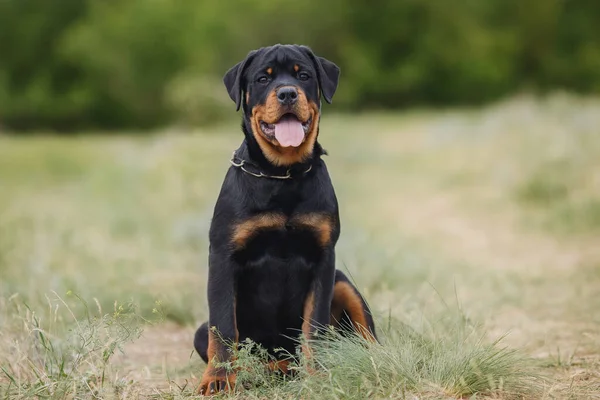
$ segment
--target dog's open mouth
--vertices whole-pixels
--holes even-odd
[[[282,147],[298,147],[303,141],[310,128],[312,120],[312,117],[303,123],[293,114],[289,113],[284,115],[277,122],[270,124],[260,120],[260,127],[263,133],[270,139],[275,138]]]

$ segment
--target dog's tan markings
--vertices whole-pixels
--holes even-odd
[[[290,361],[288,360],[278,360],[274,361],[270,361],[268,364],[268,369],[273,372],[275,372],[279,371],[285,374],[289,374],[289,365]]]
[[[331,216],[323,213],[307,213],[309,214],[304,214],[294,217],[290,223],[295,226],[313,231],[315,233],[318,243],[323,247],[329,244],[331,239],[331,235],[333,230],[333,220]]]
[[[312,121],[303,143],[297,147],[281,147],[274,137],[266,137],[260,127],[260,120],[270,124],[277,122],[286,111],[279,103],[277,99],[276,92],[272,91],[268,96],[264,104],[253,107],[252,112],[251,124],[253,134],[266,158],[272,163],[277,166],[287,166],[305,161],[312,154],[318,133],[319,112],[319,108],[317,104],[307,99],[306,95],[302,89],[298,88],[298,100],[294,107],[294,111],[300,121],[304,122],[312,118]]]
[[[311,322],[314,309],[314,293],[312,290],[307,296],[304,303],[303,314],[302,332],[304,336],[304,341],[309,341],[311,338]],[[306,358],[310,360],[311,353],[309,343],[305,342],[302,346],[302,351]]]
[[[225,346],[212,329],[209,329],[207,354],[209,361],[208,365],[204,372],[200,383],[197,389],[197,393],[202,395],[211,394],[210,392],[211,386],[215,386],[215,390],[219,390],[218,385],[224,385],[223,390],[229,391],[234,389],[236,381],[236,373],[226,373],[228,372],[219,369],[214,366],[214,362],[223,362],[227,360],[228,356]],[[235,342],[238,343],[238,333],[236,327],[236,335]]]
[[[294,71],[297,72],[299,71],[299,67],[296,63],[294,66]]]
[[[334,292],[331,307],[331,319],[330,323],[335,326],[338,326],[343,311],[346,311],[356,331],[362,335],[367,341],[375,342],[375,338],[369,330],[364,308],[360,297],[348,282],[337,282],[334,287]]]
[[[291,111],[287,107],[283,107],[280,103],[277,97],[277,90],[272,90],[267,97],[264,104],[256,106],[253,110],[253,116],[255,120],[258,116],[263,121],[269,124],[276,123],[281,117],[281,116]],[[312,116],[313,109],[303,90],[294,86],[289,86],[297,89],[298,93],[298,97],[296,102],[291,110],[297,117],[300,121],[305,122]]]
[[[274,70],[270,67],[268,67],[266,71],[267,73],[267,74],[271,75],[273,71]]]
[[[303,318],[302,331],[308,340],[310,333],[311,322],[312,316],[314,309],[314,292],[311,291],[307,296],[304,303],[303,314]]]
[[[233,230],[232,239],[233,244],[239,249],[244,247],[248,241],[250,239],[262,230],[273,229],[281,229],[285,226],[286,218],[282,213],[264,213],[252,217],[236,225]]]
[[[249,104],[250,94],[250,92],[246,92],[246,104]]]

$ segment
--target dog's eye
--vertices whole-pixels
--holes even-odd
[[[268,82],[269,80],[269,78],[265,76],[262,76],[257,79],[258,84],[259,83],[264,84]]]
[[[310,75],[308,73],[304,72],[300,72],[298,75],[298,79],[304,81],[308,80],[310,77]]]

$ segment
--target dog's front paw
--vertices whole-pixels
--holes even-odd
[[[211,370],[207,369],[205,372],[197,389],[197,394],[204,396],[210,396],[222,392],[234,391],[236,380],[236,373],[226,373],[225,371]]]

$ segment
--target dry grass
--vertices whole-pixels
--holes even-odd
[[[498,349],[487,345],[508,332],[502,342],[535,358],[535,373],[548,377],[535,398],[592,398],[600,392],[600,246],[600,102],[560,96],[541,101],[523,97],[480,110],[354,116],[324,116],[321,141],[331,154],[327,161],[340,200],[343,230],[338,249],[338,267],[349,271],[385,324],[389,316],[412,326],[441,311],[461,309],[459,314],[484,325],[474,331],[476,337],[487,331],[487,337],[468,345],[471,350]],[[241,139],[236,123],[207,131],[189,132],[170,131],[142,138],[128,135],[61,138],[44,135],[26,138],[0,137],[0,366],[0,397],[8,390],[24,397],[43,393],[55,398],[81,396],[134,398],[142,394],[174,398],[188,395],[203,367],[190,346],[194,325],[206,318],[205,289],[208,226],[212,209],[230,155]],[[357,389],[348,378],[354,373],[370,374],[367,367],[350,371],[324,366],[338,381],[338,398],[356,398],[367,393],[380,397],[414,394],[420,397],[456,396],[474,392],[451,391],[422,370],[412,377],[421,384],[398,386],[396,391],[385,392],[406,377],[389,362],[382,361],[388,382]],[[427,363],[454,366],[454,377],[462,374],[449,345]],[[290,392],[277,388],[248,395],[289,398]],[[314,390],[333,389],[309,380],[290,383]],[[411,347],[394,341],[384,352],[397,355]],[[356,365],[368,354],[384,360],[382,353],[363,353],[355,347]],[[433,324],[430,338],[444,337],[445,327]],[[328,359],[339,366],[343,352],[333,352]],[[487,392],[488,396],[509,397],[510,391]],[[449,341],[461,335],[446,334]],[[516,360],[512,368],[526,365]]]

